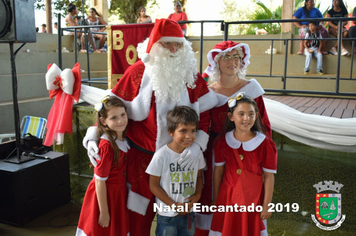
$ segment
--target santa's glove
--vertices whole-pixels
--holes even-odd
[[[200,146],[196,143],[193,143],[190,147],[186,148],[185,149],[181,154],[179,159],[178,162],[179,165],[184,168],[186,167],[189,168],[193,166],[199,159],[201,150]]]
[[[99,160],[101,159],[98,153],[99,153],[99,150],[97,142],[97,137],[96,133],[97,129],[96,125],[88,128],[85,136],[83,140],[83,146],[87,149],[87,153],[89,157],[90,161],[95,168],[97,164],[97,160]]]

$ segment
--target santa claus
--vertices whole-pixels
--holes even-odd
[[[194,144],[185,150],[182,156],[186,163],[197,157],[199,152],[205,150],[208,140],[207,133],[210,121],[209,111],[217,102],[216,95],[208,89],[206,83],[197,70],[197,63],[190,43],[184,37],[178,23],[167,19],[157,19],[153,28],[150,37],[138,46],[138,56],[142,59],[127,69],[123,76],[112,90],[112,94],[122,99],[127,106],[129,118],[129,124],[127,136],[130,141],[131,148],[128,154],[128,161],[127,180],[129,187],[129,193],[127,205],[130,211],[130,234],[135,236],[150,235],[151,224],[155,214],[153,210],[154,196],[150,191],[148,182],[149,178],[145,171],[155,151],[172,140],[167,131],[166,120],[166,113],[178,105],[185,105],[194,109],[200,116],[199,130]],[[90,127],[83,142],[91,157],[97,151],[96,140],[96,127]]]

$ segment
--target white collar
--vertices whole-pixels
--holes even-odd
[[[117,139],[115,141],[121,151],[122,150],[123,152],[127,152],[130,147],[126,139],[123,140],[125,141],[121,141]],[[109,141],[109,140],[106,134],[103,134],[101,137],[101,139],[104,139]]]
[[[259,83],[255,79],[251,79],[248,84],[243,87],[237,91],[231,96],[228,97],[224,95],[220,94],[216,94],[216,95],[218,99],[218,104],[215,106],[219,107],[222,106],[227,103],[229,98],[232,97],[236,96],[238,93],[243,92],[248,96],[254,99],[264,94],[265,91],[263,89]]]
[[[236,149],[240,148],[242,143],[242,148],[246,151],[252,151],[256,149],[264,140],[266,136],[263,134],[259,132],[256,132],[256,136],[252,139],[248,141],[244,142],[241,142],[236,139],[235,140],[234,134],[235,128],[233,131],[227,132],[225,136],[226,142],[231,148]]]

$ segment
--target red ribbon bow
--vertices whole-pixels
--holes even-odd
[[[72,108],[74,100],[79,101],[81,83],[80,64],[76,63],[72,69],[66,69],[62,71],[60,69],[56,64],[48,65],[47,69],[46,78],[46,84],[49,91],[49,96],[51,100],[55,97],[55,99],[47,119],[47,130],[46,137],[44,143],[45,146],[51,146],[56,139],[57,144],[63,144],[64,138],[64,133],[72,133]]]

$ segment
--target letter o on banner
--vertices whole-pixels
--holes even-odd
[[[129,45],[126,50],[126,59],[129,65],[131,65],[135,63],[137,59],[137,53],[135,47],[133,45]],[[133,53],[133,57],[131,59],[130,55],[130,51],[131,52]]]

